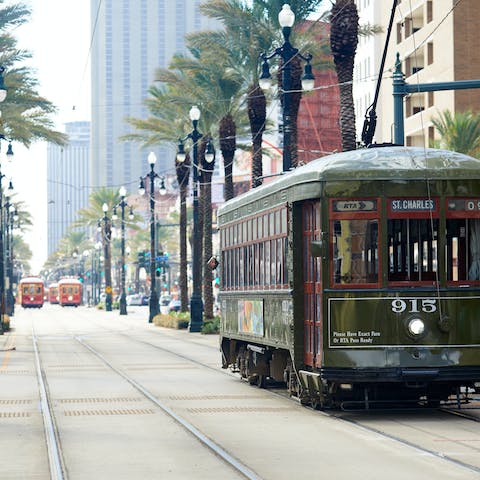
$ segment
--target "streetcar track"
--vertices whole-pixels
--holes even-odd
[[[216,444],[206,437],[192,425],[187,422],[160,401],[143,387],[125,373],[115,367],[102,355],[89,345],[77,334],[71,336],[88,349],[145,396],[195,436],[203,443],[230,464],[227,459],[231,458],[236,462],[226,451],[226,459],[215,450]],[[317,413],[327,416],[338,421],[352,425],[413,449],[424,454],[428,454],[470,471],[480,473],[480,468],[461,461],[437,451],[420,446],[410,441],[363,424],[358,421],[339,416],[338,412],[317,411]],[[101,326],[102,330],[106,333],[114,333],[136,342],[170,354],[189,362],[219,373],[239,378],[238,374],[202,362],[167,348],[129,334],[125,331],[114,330]],[[264,389],[267,393],[296,401],[283,391]],[[480,420],[459,412],[445,411],[445,413],[459,415],[468,420],[476,421]],[[143,331],[139,326],[131,326],[125,330],[137,333]],[[243,471],[237,470],[248,478],[257,479],[258,477],[246,467],[246,473],[250,473],[254,476],[248,476]],[[185,340],[210,349],[215,348],[205,343]],[[174,335],[168,335],[169,339],[178,340]],[[163,335],[163,332],[154,332],[157,337]],[[91,338],[96,336],[87,334],[82,337]]]
[[[418,445],[410,441],[382,431],[376,428],[365,425],[357,421],[325,412],[320,412],[338,421],[353,425],[363,430],[377,434],[383,437],[414,449],[420,452],[428,454],[440,459],[474,472],[480,473],[480,468],[466,463],[439,452]]]
[[[32,325],[32,336],[35,360],[35,364],[39,388],[40,400],[40,405],[43,418],[49,464],[51,480],[63,480],[65,471],[63,458],[61,452],[60,443],[58,433],[54,419],[54,415],[52,407],[49,400],[50,398],[47,387],[48,384],[45,377],[45,373],[42,367],[38,348],[37,339],[33,324]]]
[[[262,480],[257,474],[226,451],[219,445],[205,435],[192,424],[176,413],[164,403],[159,400],[149,391],[120,369],[116,367],[98,351],[77,335],[71,333],[69,339],[75,340],[97,357],[107,366],[126,381],[138,391],[186,430],[228,465],[246,478],[252,480]],[[46,375],[41,363],[37,336],[32,324],[32,337],[36,368],[41,400],[40,405],[44,421],[51,480],[62,480],[66,478],[65,474],[66,468],[61,453],[60,440],[48,391],[48,383],[46,379]],[[76,416],[98,414],[106,414],[105,412],[76,411],[68,414]],[[108,414],[125,414],[125,412],[109,412]],[[108,329],[104,331],[118,333],[120,332]],[[186,356],[181,358],[189,360]]]
[[[353,420],[347,419],[332,412],[322,411],[317,412],[328,416],[333,419],[351,424],[381,436],[388,439],[409,447],[421,452],[426,453],[469,470],[480,473],[480,468],[466,463],[439,452],[422,447],[414,443],[396,436],[383,432],[378,429],[364,425]],[[199,365],[214,370],[218,373],[222,373],[229,374],[239,379],[239,376],[229,371],[219,369],[168,349],[134,337],[128,336],[128,338],[135,341],[163,351]],[[295,400],[283,391],[278,391],[267,389],[263,389],[273,395],[280,396],[284,398],[288,398],[293,401]],[[478,419],[464,414],[463,418],[470,420],[479,421]],[[118,333],[123,336],[127,336],[126,333]],[[456,412],[448,412],[453,414]]]
[[[148,390],[123,371],[115,366],[97,350],[87,343],[80,337],[74,336],[73,338],[101,360],[111,369],[125,380],[148,399],[200,441],[204,445],[231,467],[248,479],[255,480],[260,480],[260,477],[254,473],[251,469],[232,456],[220,446],[206,436],[192,424],[176,413]]]

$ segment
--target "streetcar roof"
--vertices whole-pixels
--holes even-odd
[[[58,285],[71,284],[81,284],[83,283],[79,280],[74,278],[65,278],[59,280]]]
[[[390,146],[386,147],[362,149],[334,154],[316,159],[267,183],[231,200],[219,209],[219,216],[253,201],[290,188],[297,185],[319,182],[344,181],[405,180],[434,180],[443,179],[456,180],[480,178],[480,160],[460,153],[445,150],[417,147]]]
[[[23,279],[22,277],[19,283],[44,283],[43,280],[37,277],[24,277]]]

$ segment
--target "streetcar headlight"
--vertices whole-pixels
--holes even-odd
[[[73,298],[70,294],[70,296],[68,296],[68,300],[71,301],[73,300]]]
[[[408,325],[408,329],[411,334],[415,336],[419,336],[423,334],[425,330],[425,326],[424,321],[418,318],[414,318],[409,321]]]

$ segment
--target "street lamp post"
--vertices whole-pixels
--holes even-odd
[[[97,289],[99,289],[101,283],[101,279],[99,277],[99,273],[101,269],[100,266],[100,257],[99,253],[102,246],[101,242],[96,242],[94,245],[94,253],[91,258],[94,259],[94,263],[92,262],[93,267],[92,268],[92,279],[93,301],[94,305],[96,305],[99,297],[99,293],[97,296]]]
[[[103,222],[103,228],[101,228],[102,233],[103,231],[102,239],[104,250],[104,260],[105,282],[105,292],[106,296],[105,303],[105,307],[106,311],[112,311],[112,289],[111,266],[111,257],[110,253],[111,239],[111,224],[110,220],[107,214],[108,210],[108,206],[105,202],[102,207],[104,215],[101,222]]]
[[[120,299],[119,303],[120,315],[127,315],[126,293],[125,286],[125,219],[125,207],[128,206],[127,202],[125,201],[126,191],[125,187],[123,186],[119,188],[119,192],[121,199],[120,203],[118,205],[121,209],[121,292]],[[116,207],[114,210],[114,218],[116,221]],[[133,216],[132,211],[129,216]]]
[[[0,335],[4,335],[4,325],[5,303],[5,275],[3,229],[3,217],[2,192],[1,181],[4,175],[0,171]],[[0,103],[4,101],[7,94],[7,90],[4,84],[4,78],[3,74],[5,70],[4,66],[0,66]],[[2,134],[0,138],[5,139]],[[11,145],[9,145],[9,150],[11,150]]]
[[[6,277],[7,281],[6,296],[6,313],[10,316],[14,316],[14,309],[15,299],[13,295],[13,234],[14,220],[18,217],[16,209],[14,205],[11,201],[11,195],[13,191],[13,186],[12,181],[10,181],[6,196],[5,209],[6,213],[5,222],[5,232],[6,270]]]
[[[289,39],[293,25],[295,20],[295,16],[288,4],[284,4],[281,11],[278,16],[279,23],[282,28],[284,42],[282,46],[275,49],[272,54],[261,53],[262,65],[262,72],[259,79],[259,84],[262,89],[268,89],[271,84],[271,76],[269,70],[268,60],[278,55],[282,60],[282,79],[283,113],[282,117],[283,123],[283,171],[289,171],[292,167],[291,140],[291,97],[292,71],[291,66],[293,58],[298,57],[306,62],[304,73],[302,80],[302,89],[308,91],[312,90],[314,86],[314,78],[310,62],[312,58],[311,54],[302,55],[297,48],[292,47]]]
[[[0,335],[3,335],[4,331],[4,316],[6,312],[6,302],[5,279],[5,234],[4,230],[5,226],[5,218],[3,200],[3,195],[2,180],[5,175],[0,172]],[[10,142],[6,154],[9,161],[13,155],[12,146]],[[3,80],[0,80],[0,87],[3,85]],[[0,99],[2,95],[2,89],[0,88]],[[0,139],[6,139],[1,134]],[[2,71],[0,68],[0,76]]]
[[[192,266],[192,273],[193,287],[190,302],[190,317],[189,332],[200,332],[203,324],[203,303],[201,293],[201,236],[198,230],[199,216],[198,187],[198,169],[199,165],[198,154],[198,142],[203,136],[198,130],[198,123],[201,112],[197,106],[192,106],[189,113],[190,120],[192,121],[193,129],[190,133],[180,140],[177,156],[177,161],[182,163],[185,159],[184,142],[188,139],[192,140],[193,158],[193,231]]]
[[[154,152],[150,152],[148,156],[148,162],[150,166],[150,171],[147,176],[150,178],[150,190],[149,194],[150,206],[150,277],[151,281],[150,288],[149,311],[149,323],[153,322],[154,317],[160,313],[159,304],[159,300],[156,288],[155,276],[156,262],[155,225],[155,206],[154,185],[155,179],[158,175],[154,172],[154,168],[156,161],[156,156]],[[139,194],[142,195],[145,193],[145,186],[143,182],[143,178],[140,179]]]

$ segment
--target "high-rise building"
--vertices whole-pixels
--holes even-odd
[[[378,120],[375,138],[376,142],[389,142],[393,140],[393,96],[392,77],[398,52],[401,63],[401,69],[408,84],[417,84],[480,79],[480,38],[477,33],[480,20],[480,11],[477,0],[447,1],[419,0],[398,0],[385,66],[377,111]],[[447,109],[452,113],[468,110],[478,111],[480,107],[480,89],[450,90],[410,94],[404,99],[404,145],[427,146],[439,136],[430,120]],[[384,33],[360,40],[356,55],[354,88],[356,101],[357,131],[361,130],[362,117],[373,98],[378,70],[393,2],[386,2],[382,0],[356,0],[360,15],[360,22],[383,26]]]
[[[174,53],[185,53],[185,35],[190,32],[218,27],[218,23],[200,15],[200,0],[91,0],[92,38],[91,66],[92,76],[92,132],[91,139],[92,185],[97,186],[118,187],[124,184],[129,192],[136,190],[139,176],[149,171],[147,160],[148,151],[142,151],[138,143],[121,141],[119,138],[136,130],[124,120],[128,117],[147,118],[149,113],[144,104],[149,88],[155,81],[155,69],[167,67]],[[174,171],[174,149],[156,148],[157,161],[156,172]],[[184,113],[188,119],[188,108]],[[184,132],[179,132],[178,137],[182,136]]]
[[[69,142],[65,147],[49,143],[47,149],[47,187],[48,209],[47,215],[48,231],[48,256],[57,250],[59,242],[76,218],[77,211],[88,205],[90,177],[90,163],[89,159],[90,149],[90,122],[84,121],[66,123],[66,133],[69,137]]]

